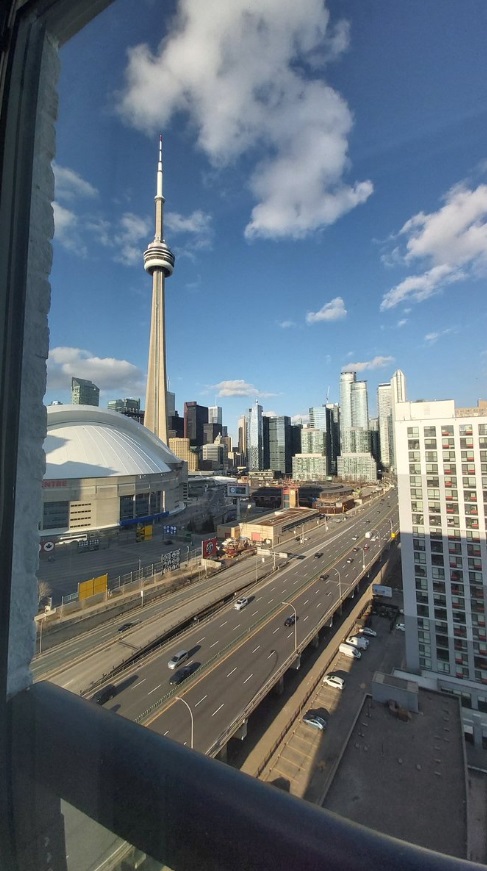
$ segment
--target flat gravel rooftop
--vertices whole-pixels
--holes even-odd
[[[387,706],[366,697],[322,807],[353,821],[394,837],[459,858],[467,858],[466,791],[465,757],[459,704],[458,700],[436,692],[419,689],[419,712],[404,722],[392,714]]]

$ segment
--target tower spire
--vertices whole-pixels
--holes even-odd
[[[154,240],[148,246],[144,254],[144,268],[152,276],[153,284],[150,341],[145,414],[144,425],[167,444],[168,435],[166,394],[167,388],[165,326],[165,278],[170,277],[174,268],[175,258],[163,237],[163,213],[164,207],[163,182],[162,136],[160,134],[156,182],[155,211],[155,231]]]

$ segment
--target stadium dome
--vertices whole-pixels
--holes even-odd
[[[44,445],[46,456],[46,478],[52,479],[61,478],[106,477],[139,474],[167,473],[176,464],[182,463],[160,439],[139,423],[128,417],[117,412],[93,406],[71,405],[48,406],[47,435]]]
[[[142,425],[121,413],[93,406],[71,405],[56,405],[47,407],[47,434],[44,445],[46,456],[46,469],[43,481],[43,516],[41,524],[41,537],[61,540],[69,535],[98,533],[102,530],[137,524],[150,524],[184,508],[183,490],[187,480],[187,465],[172,453],[162,441]]]

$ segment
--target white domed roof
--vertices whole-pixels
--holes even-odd
[[[165,444],[146,428],[132,419],[120,413],[94,406],[72,405],[60,405],[47,407],[47,436],[44,443],[46,458],[45,479],[69,479],[166,473],[181,465],[181,460],[172,453]]]

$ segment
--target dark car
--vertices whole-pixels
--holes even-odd
[[[171,677],[169,681],[170,685],[178,685],[186,679],[191,675],[199,668],[200,664],[199,662],[193,662],[183,667],[175,672]]]
[[[314,554],[314,558],[321,558],[323,555],[323,553],[321,552],[317,552]]]
[[[118,627],[118,632],[124,632],[136,624],[133,622],[127,622]]]
[[[97,704],[102,705],[111,699],[117,694],[117,690],[116,686],[112,684],[109,684],[99,690],[92,696],[91,701],[93,701]]]
[[[168,539],[166,540],[164,540],[164,545],[172,545],[173,543],[173,541]]]
[[[320,580],[325,581],[329,578],[329,574],[325,574],[327,573],[320,575]]]
[[[284,623],[285,627],[290,627],[294,625],[296,621],[296,617],[295,615],[291,615],[286,618]]]

